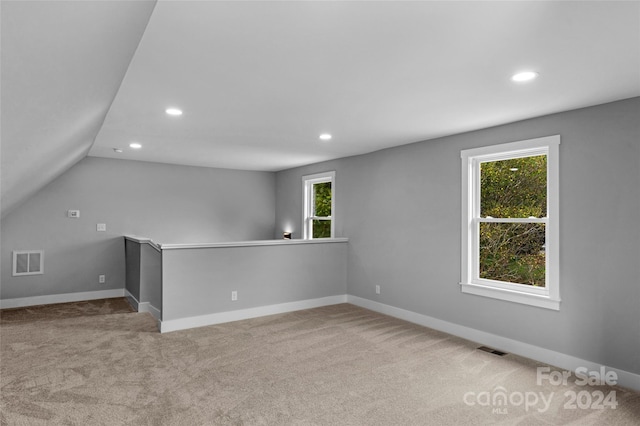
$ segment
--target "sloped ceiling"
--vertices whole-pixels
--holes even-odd
[[[121,83],[153,10],[156,1],[133,1],[129,2],[109,1],[3,1],[0,5],[1,26],[1,208],[3,216],[87,155]]]
[[[88,154],[93,156],[214,167],[272,171],[342,157],[640,95],[640,2],[482,1],[460,2],[416,1],[160,1],[156,4],[142,1],[32,2],[2,1],[2,215]],[[521,70],[538,71],[540,78],[529,84],[512,83],[509,76]],[[181,117],[168,117],[163,111],[172,105],[184,110]],[[324,143],[317,138],[321,132],[332,133],[333,139]],[[129,149],[130,142],[140,142],[142,149]]]

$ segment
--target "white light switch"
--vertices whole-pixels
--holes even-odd
[[[68,210],[67,216],[69,217],[67,218],[79,218],[80,216],[80,211],[78,210]]]
[[[102,223],[98,223],[97,226],[97,231],[100,232],[105,232],[106,230],[106,224]]]

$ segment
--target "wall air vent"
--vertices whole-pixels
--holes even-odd
[[[42,250],[32,250],[28,251],[13,251],[13,276],[38,275],[43,273],[43,262],[44,254]]]

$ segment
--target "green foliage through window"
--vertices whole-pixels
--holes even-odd
[[[544,287],[545,283],[545,224],[539,223],[480,223],[480,278]]]
[[[534,156],[482,163],[480,167],[480,217],[485,218],[546,218],[547,202],[547,155]],[[544,287],[546,279],[545,274],[545,223],[506,223],[482,222],[479,226],[480,261],[479,270],[480,278]]]
[[[313,184],[313,216],[318,217],[327,218],[332,216],[332,186],[331,182],[324,182]],[[314,219],[312,222],[312,238],[331,238],[331,219]]]
[[[312,220],[313,237],[314,239],[319,238],[331,238],[331,220]]]
[[[511,218],[545,217],[547,208],[547,159],[546,155],[520,158],[481,163],[481,206],[480,217]]]
[[[331,182],[325,182],[321,183],[313,184],[314,210],[313,216],[326,217],[331,216],[331,201],[332,197]]]

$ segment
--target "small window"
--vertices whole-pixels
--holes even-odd
[[[13,251],[13,276],[34,275],[43,274],[43,251]]]
[[[334,185],[335,177],[335,172],[332,171],[308,176],[303,176],[303,190],[304,196],[303,203],[303,239],[333,238],[335,234],[335,224],[333,219],[335,212],[335,203],[334,199],[335,189]]]
[[[462,255],[462,292],[559,310],[558,258],[558,158],[559,136],[541,138],[462,151],[463,192]]]

